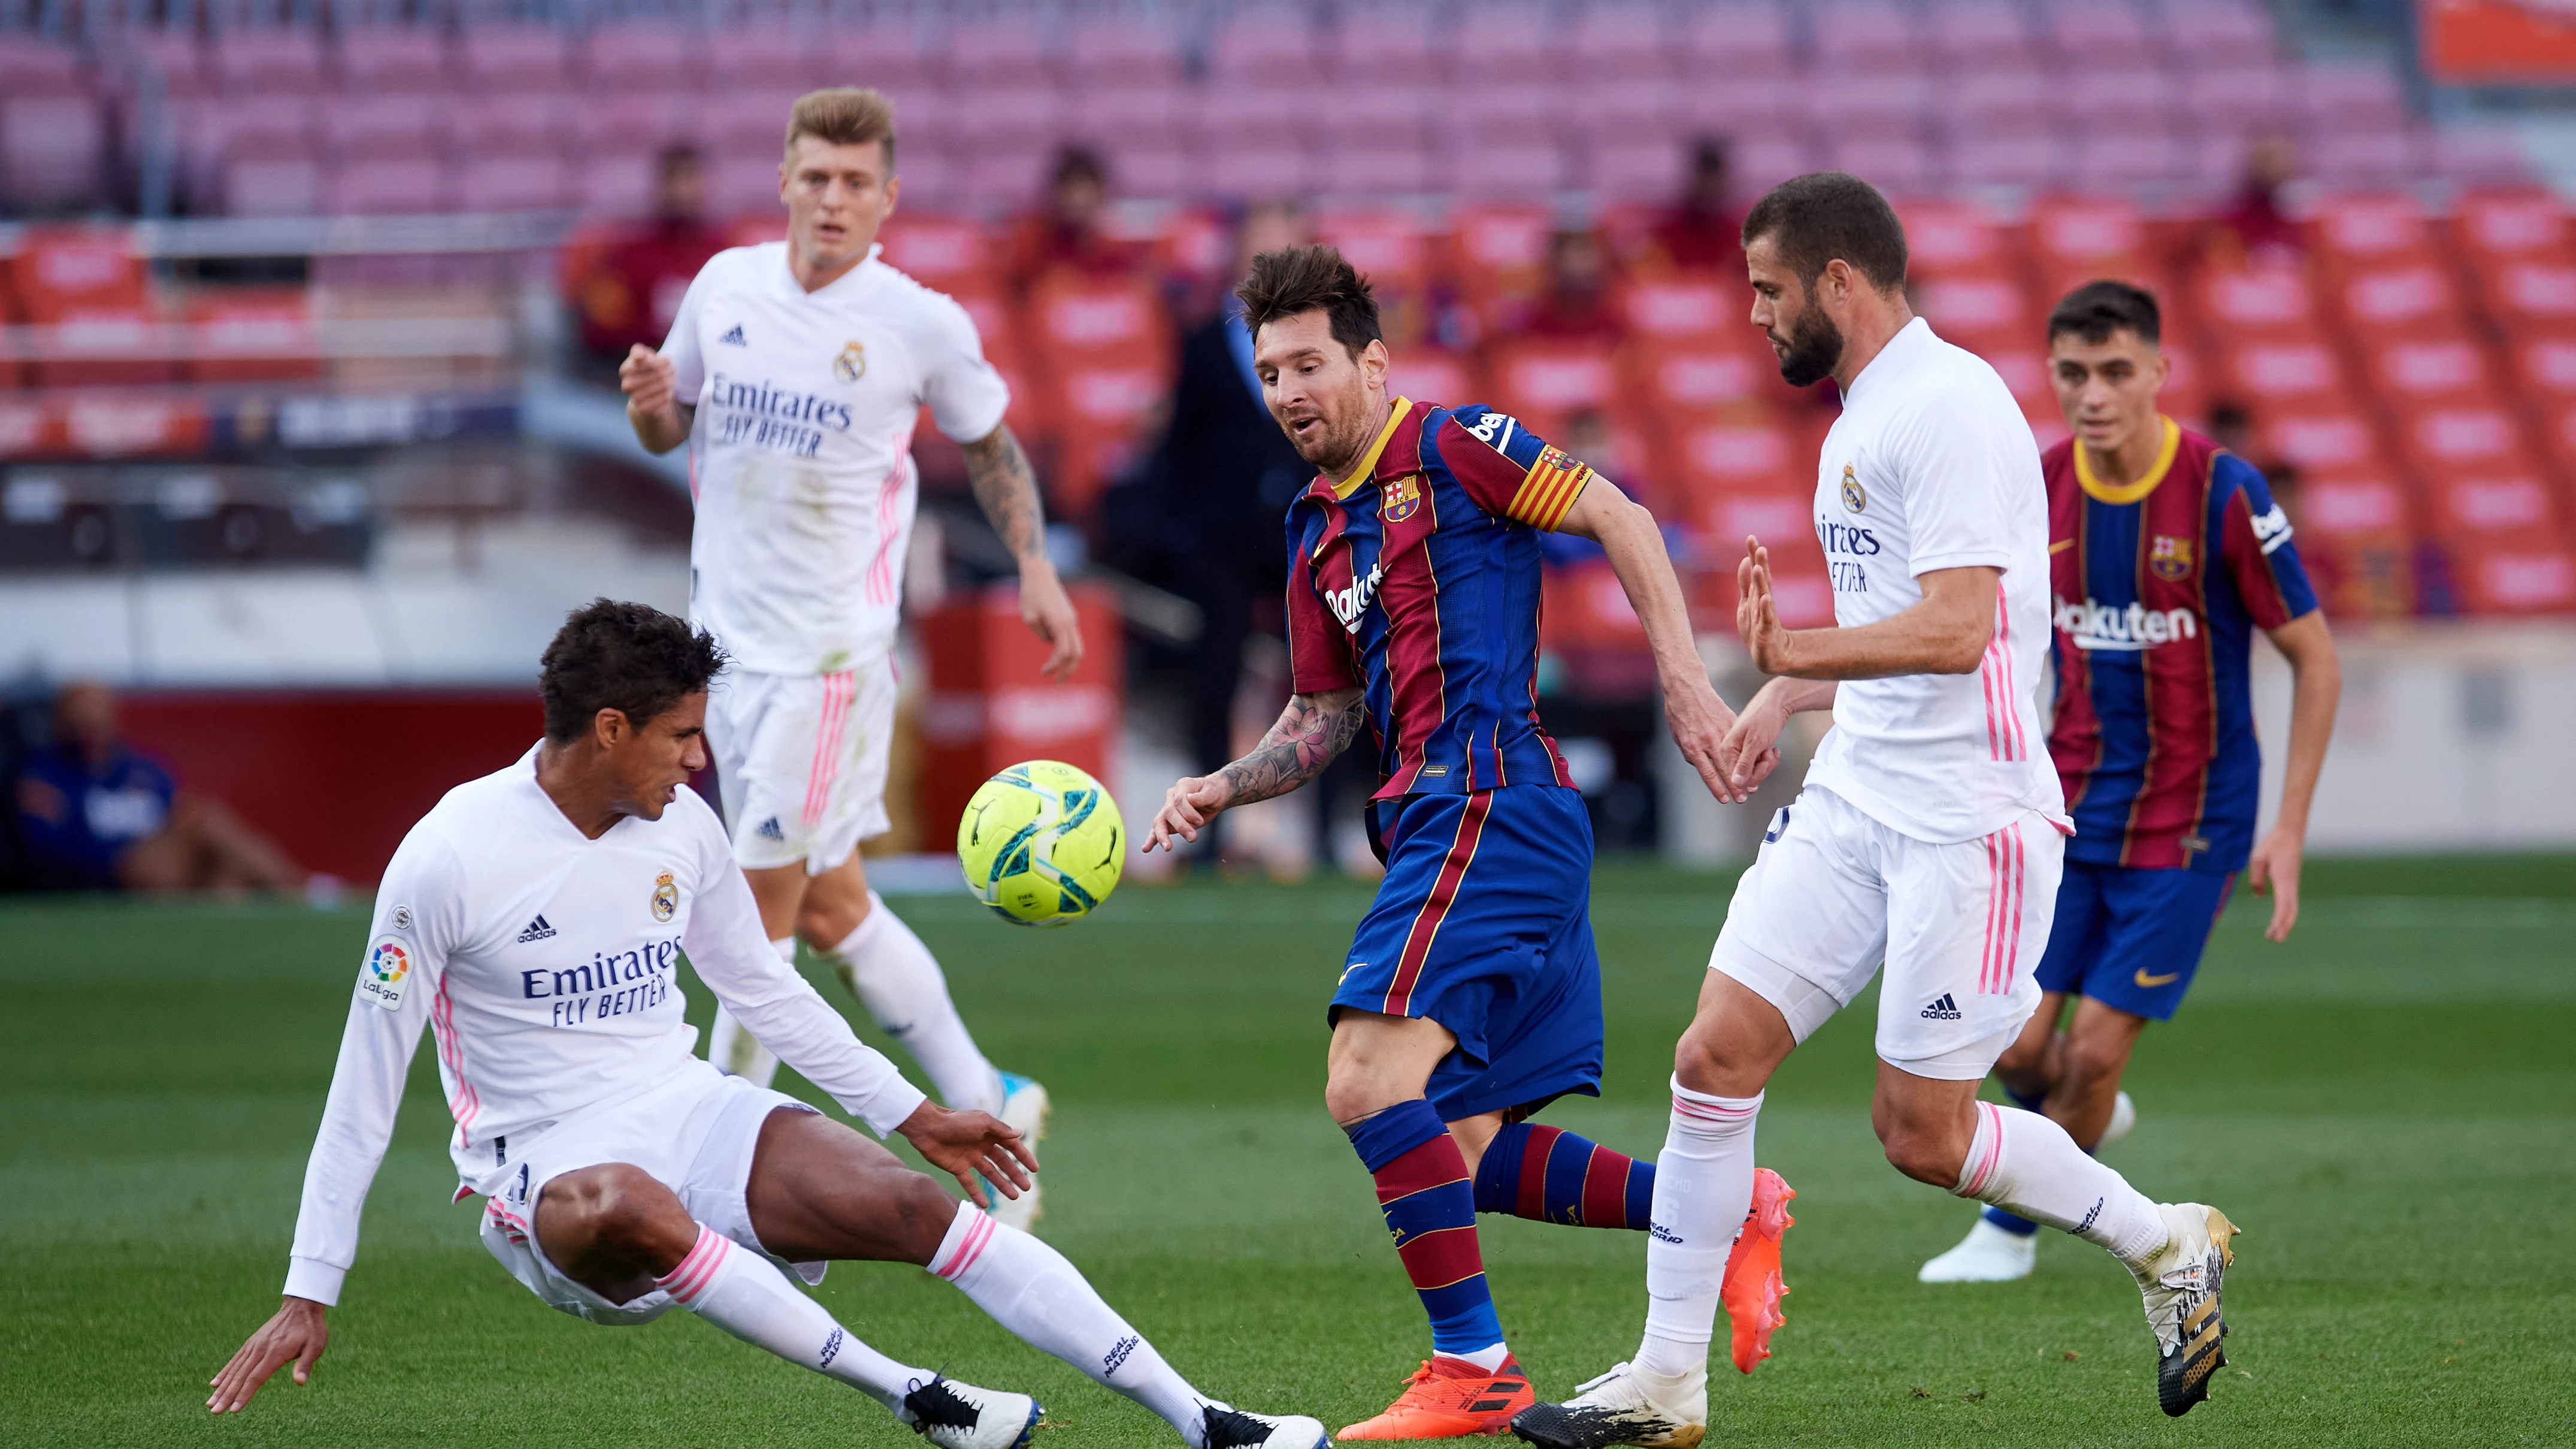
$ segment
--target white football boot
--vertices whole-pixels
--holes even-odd
[[[2142,1290],[2147,1321],[2156,1338],[2159,1356],[2157,1383],[2160,1406],[2167,1415],[2179,1417],[2208,1396],[2208,1380],[2226,1363],[2222,1343],[2227,1330],[2220,1310],[2223,1271],[2233,1263],[2232,1240],[2240,1231],[2220,1210],[2196,1203],[2158,1205],[2170,1235],[2166,1248],[2133,1271]]]
[[[1918,1272],[1918,1282],[1929,1283],[1998,1282],[2027,1278],[2034,1271],[2037,1233],[2015,1234],[1988,1221],[1981,1211],[1968,1235],[1957,1246],[1926,1262]]]
[[[1272,1416],[1236,1410],[1220,1402],[1205,1405],[1200,1442],[1204,1449],[1328,1449],[1330,1442],[1322,1422],[1307,1416]]]
[[[1651,1446],[1655,1449],[1689,1449],[1702,1443],[1708,1422],[1706,1370],[1670,1378],[1646,1373],[1625,1362],[1579,1386],[1576,1397],[1560,1403],[1540,1402],[1514,1416],[1509,1428],[1523,1441],[1550,1449],[1601,1449],[1617,1445]]]
[[[980,1388],[936,1375],[929,1382],[911,1384],[895,1414],[899,1421],[941,1449],[1028,1449],[1034,1429],[1045,1411],[1031,1396]]]
[[[2117,1093],[2114,1109],[2108,1123],[2092,1150],[2097,1154],[2127,1136],[2137,1124],[2138,1114],[2131,1096],[2124,1090]]]
[[[1030,1077],[999,1070],[1004,1094],[998,1119],[1018,1131],[1031,1146],[1044,1139],[1052,1103],[1044,1086]],[[1043,1213],[1041,1188],[1035,1173],[1030,1184],[1017,1199],[1007,1197],[987,1182],[990,1215],[1000,1224],[1031,1232]]]

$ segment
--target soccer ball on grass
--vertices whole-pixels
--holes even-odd
[[[1053,927],[1081,918],[1105,901],[1122,875],[1125,839],[1122,818],[1107,791],[1088,772],[1060,762],[1040,760],[1014,765],[989,778],[973,795],[960,822],[957,849],[967,883],[977,898],[1001,916],[1020,925]]]

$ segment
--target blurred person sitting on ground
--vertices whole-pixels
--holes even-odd
[[[1058,150],[1050,172],[1044,207],[1019,220],[1011,238],[1007,275],[1015,293],[1026,292],[1051,272],[1066,270],[1089,276],[1129,276],[1140,269],[1142,258],[1135,244],[1111,237],[1103,226],[1111,191],[1108,169],[1100,154],[1081,145],[1068,145]]]
[[[1745,273],[1740,233],[1741,212],[1730,202],[1731,182],[1727,142],[1721,137],[1703,136],[1692,143],[1684,186],[1680,198],[1657,216],[1632,264],[1648,270],[1673,270],[1716,273],[1738,282]]]
[[[2202,231],[2201,262],[2212,270],[2297,265],[2304,261],[2305,243],[2299,223],[2285,211],[2280,193],[2297,176],[2297,154],[2288,138],[2270,135],[2256,141],[2249,149],[2242,183],[2233,201]]]
[[[53,888],[161,892],[201,890],[303,892],[326,880],[303,870],[220,800],[180,789],[168,768],[120,737],[114,694],[104,683],[85,679],[66,686],[54,704],[52,742],[27,760],[16,789],[21,832],[37,882]]]
[[[1600,237],[1590,230],[1558,230],[1550,241],[1545,288],[1518,329],[1527,335],[1560,339],[1589,340],[1615,345],[1625,337],[1625,322],[1613,303],[1614,264]]]
[[[658,157],[654,216],[608,244],[574,282],[573,291],[580,313],[583,345],[592,358],[613,371],[634,345],[653,347],[668,335],[689,285],[710,258],[727,246],[725,235],[706,218],[706,191],[700,154],[688,144],[673,144]]]

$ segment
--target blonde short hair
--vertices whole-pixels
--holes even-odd
[[[786,156],[792,161],[798,137],[810,134],[831,145],[855,145],[881,141],[888,171],[892,171],[896,142],[893,105],[883,93],[873,88],[839,87],[813,91],[799,98],[793,106],[785,138]]]

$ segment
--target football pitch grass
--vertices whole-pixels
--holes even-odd
[[[2306,918],[2286,948],[2259,939],[2263,904],[2239,894],[2179,1021],[2147,1033],[2130,1080],[2143,1120],[2108,1158],[2155,1197],[2214,1201],[2246,1228],[2226,1305],[2234,1330],[2214,1398],[2177,1423],[2155,1409],[2150,1344],[2128,1276],[2090,1245],[2050,1232],[2028,1282],[1927,1288],[1914,1269],[1965,1231],[1971,1209],[1886,1167],[1869,1132],[1870,1002],[1842,1015],[1793,1057],[1769,1092],[1760,1156],[1799,1189],[1778,1355],[1747,1380],[1715,1360],[1710,1444],[2568,1444],[2576,1429],[2576,859],[2312,863]],[[205,1414],[206,1380],[276,1304],[302,1174],[366,930],[360,911],[29,901],[0,907],[0,1364],[0,1442],[16,1445],[900,1445],[920,1442],[864,1398],[674,1312],[644,1329],[599,1329],[540,1307],[478,1245],[475,1202],[455,1206],[432,1054],[420,1051],[327,1355],[310,1387],[279,1378],[237,1419]],[[1384,1406],[1428,1339],[1351,1150],[1320,1109],[1325,1002],[1366,888],[1336,881],[1291,888],[1202,881],[1122,892],[1096,920],[1053,933],[1011,929],[959,896],[896,901],[944,961],[971,1024],[998,1063],[1042,1078],[1056,1097],[1044,1232],[1201,1388],[1246,1406],[1350,1423]],[[1561,1102],[1543,1117],[1642,1156],[1662,1143],[1666,1074],[1727,898],[1726,879],[1612,864],[1595,883],[1611,1035],[1604,1098]],[[905,1266],[841,1264],[818,1291],[845,1324],[899,1358],[1039,1395],[1050,1410],[1040,1449],[1175,1443],[1149,1415],[1005,1335],[950,1287]],[[1642,1312],[1643,1236],[1483,1217],[1485,1254],[1504,1325],[1543,1396],[1559,1396],[1633,1351]],[[691,1020],[712,1011],[691,977]]]

